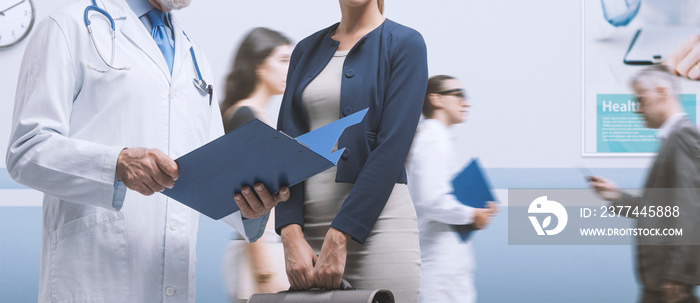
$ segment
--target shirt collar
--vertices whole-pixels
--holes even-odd
[[[149,11],[155,8],[150,4],[148,0],[126,0],[126,1],[131,9],[139,18],[144,15]]]
[[[665,121],[658,130],[656,135],[658,139],[664,140],[670,133],[674,127],[686,114],[684,113],[676,113]]]
[[[456,138],[452,135],[451,128],[446,125],[442,122],[438,120],[434,119],[424,119],[423,122],[424,126],[426,129],[430,129],[434,132],[439,132],[446,135],[446,136],[452,140]]]

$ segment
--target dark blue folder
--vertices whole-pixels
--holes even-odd
[[[495,199],[488,181],[479,164],[478,159],[473,159],[468,166],[461,171],[452,181],[453,189],[453,194],[462,204],[476,208],[485,208],[488,201],[495,201]],[[473,225],[470,224],[466,225],[453,225],[453,227],[459,234],[462,241],[466,241],[474,230]]]
[[[334,152],[330,152],[345,128],[361,122],[368,110],[365,109],[303,135],[295,139],[272,128],[259,120],[254,120],[199,148],[175,160],[180,170],[180,176],[172,189],[167,189],[162,193],[216,220],[239,210],[234,198],[234,194],[241,191],[242,186],[251,186],[261,181],[271,193],[275,193],[283,186],[291,186],[303,181],[337,164],[344,148]]]

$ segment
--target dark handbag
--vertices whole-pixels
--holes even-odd
[[[394,303],[394,297],[391,291],[378,289],[372,290],[367,290],[353,289],[346,280],[342,280],[340,290],[331,290],[313,289],[305,291],[295,291],[289,290],[271,294],[254,294],[249,298],[248,303]]]

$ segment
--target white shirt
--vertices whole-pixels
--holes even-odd
[[[193,84],[194,68],[189,50],[192,45],[184,36],[177,19],[172,19],[175,50],[172,76],[160,51],[147,30],[124,0],[103,0],[99,6],[111,14],[116,24],[115,66],[130,66],[131,70],[102,73],[87,68],[88,64],[104,69],[105,65],[98,56],[85,28],[83,17],[87,1],[72,1],[39,23],[27,47],[20,72],[10,141],[6,160],[8,171],[17,182],[44,192],[39,302],[194,302],[196,247],[199,213],[159,193],[147,197],[125,189],[123,204],[116,200],[114,179],[118,154],[125,147],[157,148],[174,159],[222,135],[223,129],[217,102],[209,103],[209,96],[200,92]],[[105,30],[107,22],[93,12],[91,16],[96,42],[104,54],[111,55],[111,36]],[[204,79],[214,79],[213,74],[204,55],[194,46]],[[247,233],[255,240],[263,231],[265,220],[248,220],[247,224],[255,227]],[[245,229],[238,212],[232,221],[238,230]]]
[[[408,178],[408,187],[415,205],[418,219],[422,265],[421,272],[421,288],[419,302],[474,302],[476,295],[473,282],[474,256],[471,241],[462,242],[458,234],[453,230],[451,225],[471,224],[473,221],[474,209],[459,202],[452,193],[453,189],[451,181],[460,168],[455,164],[454,157],[455,149],[449,128],[440,121],[432,119],[426,119],[420,124],[409,155],[407,168]]]
[[[684,113],[676,113],[665,121],[657,131],[656,136],[659,140],[663,140],[666,139],[673,129],[676,124],[687,114]]]

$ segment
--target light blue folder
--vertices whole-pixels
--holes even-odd
[[[453,179],[452,184],[454,190],[452,194],[463,204],[475,208],[485,208],[487,203],[495,200],[491,187],[479,164],[478,159],[475,158]],[[473,225],[452,225],[458,233],[462,241],[466,241],[474,230]]]
[[[244,185],[252,186],[261,181],[271,193],[275,193],[283,186],[291,186],[303,181],[337,164],[344,148],[331,152],[333,147],[345,129],[362,121],[368,109],[365,109],[296,138],[292,138],[256,119],[201,147],[175,160],[180,170],[180,176],[172,189],[167,189],[162,193],[216,220],[239,210],[233,195],[241,190]]]

